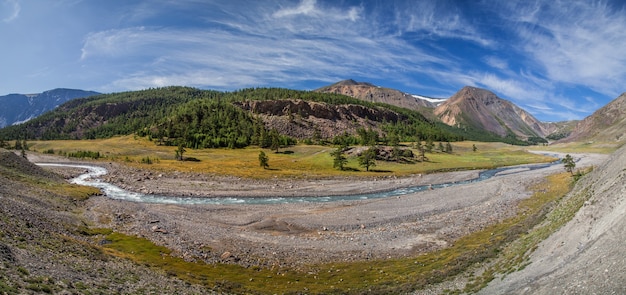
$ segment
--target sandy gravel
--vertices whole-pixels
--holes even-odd
[[[169,247],[188,260],[237,263],[245,266],[256,265],[271,267],[297,267],[305,263],[332,261],[347,261],[406,256],[445,247],[461,236],[515,214],[516,203],[530,195],[526,188],[548,175],[563,170],[562,164],[530,172],[521,168],[515,173],[504,174],[482,182],[438,189],[396,197],[382,199],[338,202],[267,205],[171,205],[136,203],[112,200],[105,196],[93,197],[88,201],[85,215],[97,225],[111,227],[117,230],[146,237],[159,244]],[[400,178],[384,178],[364,180],[350,179],[288,180],[257,181],[226,177],[176,173],[156,175],[147,171],[136,170],[114,163],[105,165],[110,172],[105,179],[133,191],[190,196],[287,196],[352,194],[388,190],[394,188],[462,180],[475,177],[476,171],[422,175]],[[600,163],[607,156],[591,154],[573,155],[578,159],[577,168]],[[44,158],[40,156],[32,161],[64,161],[57,158]],[[81,171],[64,170],[67,177]]]

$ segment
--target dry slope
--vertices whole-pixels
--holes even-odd
[[[531,264],[519,272],[510,274],[502,280],[496,279],[480,293],[487,294],[626,294],[626,242],[626,161],[626,146],[623,146],[598,168],[578,183],[571,194],[585,194],[589,198],[571,221],[543,242],[531,256]]]
[[[544,137],[554,131],[552,125],[547,125],[539,121],[526,111],[506,100],[500,98],[488,90],[467,86],[460,90],[446,101],[434,109],[434,114],[440,118],[443,122],[451,126],[462,126],[471,127],[481,130],[485,130],[497,134],[501,136],[505,136],[512,132],[515,135],[521,138],[536,137]]]
[[[595,112],[584,120],[578,123],[571,135],[561,142],[592,141],[615,142],[622,145],[626,140],[626,93],[623,94]]]
[[[174,294],[199,294],[211,292],[169,276],[159,271],[122,259],[107,255],[97,244],[88,242],[89,237],[84,235],[80,229],[85,221],[79,214],[82,210],[83,201],[67,196],[69,186],[62,187],[62,194],[47,189],[64,185],[64,181],[60,176],[44,170],[11,152],[0,148],[0,294]]]

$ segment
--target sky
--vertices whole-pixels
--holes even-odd
[[[533,0],[450,1],[336,0],[266,0],[262,1],[202,0],[0,0],[0,95],[15,93],[36,93],[56,88],[73,88],[107,93],[176,85],[227,91],[253,87],[277,87],[311,90],[347,79],[352,79],[415,94],[439,98],[448,98],[466,85],[488,89],[528,111],[542,121],[559,121],[584,118],[626,91],[626,3],[621,1]]]

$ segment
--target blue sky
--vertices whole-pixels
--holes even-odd
[[[106,93],[173,85],[183,85],[207,89],[226,90],[271,86],[310,90],[346,79],[369,82],[415,94],[447,98],[466,85],[489,89],[501,97],[512,101],[543,121],[582,119],[626,91],[626,8],[621,1],[531,0],[511,1],[385,1],[343,1],[301,0],[291,1],[171,0],[130,1],[122,0],[0,0],[0,95],[12,93],[34,93],[60,87],[92,90]]]

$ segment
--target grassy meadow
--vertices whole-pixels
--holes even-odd
[[[280,148],[278,153],[272,150],[255,147],[240,149],[186,149],[184,156],[187,161],[177,161],[175,157],[177,147],[160,146],[145,138],[133,136],[126,136],[95,140],[74,140],[34,141],[28,142],[30,150],[58,154],[67,154],[79,151],[99,152],[101,156],[100,161],[114,161],[137,167],[158,171],[173,171],[206,173],[251,178],[299,178],[345,176],[366,177],[396,175],[400,176],[405,175],[446,171],[490,168],[502,166],[553,161],[553,158],[526,152],[526,147],[514,146],[501,143],[459,142],[452,143],[453,152],[449,154],[435,150],[431,153],[427,153],[428,161],[422,162],[402,163],[379,161],[367,173],[365,168],[359,166],[357,157],[348,157],[347,169],[343,171],[333,168],[333,160],[330,153],[336,148],[332,146],[298,145]],[[264,151],[269,158],[269,169],[260,168],[258,157],[260,151]],[[475,152],[472,148],[473,144],[478,148]]]

